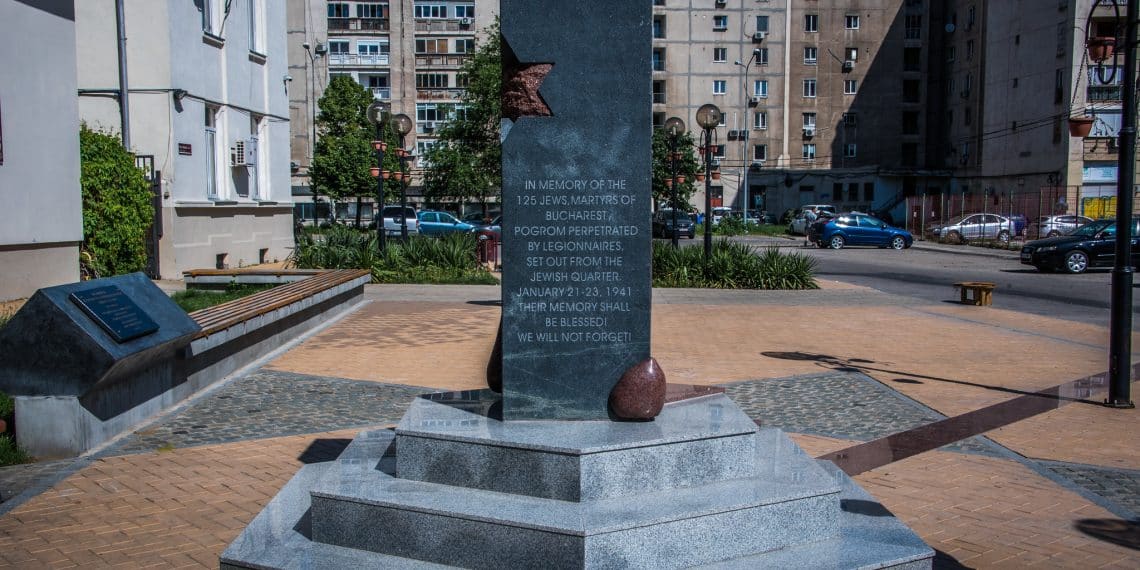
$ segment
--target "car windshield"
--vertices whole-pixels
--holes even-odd
[[[951,218],[944,223],[948,226],[960,224],[965,218],[973,214],[966,214],[962,215],[959,215]]]
[[[1111,220],[1102,220],[1086,224],[1077,228],[1067,235],[1086,237],[1093,237],[1103,231],[1110,229],[1115,229],[1115,222]]]

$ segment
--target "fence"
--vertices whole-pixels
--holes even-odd
[[[919,239],[931,239],[930,228],[965,214],[993,214],[1010,218],[1020,218],[1023,223],[1016,224],[1018,231],[1016,238],[1032,240],[1040,238],[1037,221],[1043,217],[1057,215],[1078,215],[1095,219],[1116,218],[1116,201],[1115,190],[1109,194],[1101,187],[1067,186],[1054,186],[1027,190],[993,190],[966,192],[923,194],[907,197],[905,201],[907,219],[904,227]]]

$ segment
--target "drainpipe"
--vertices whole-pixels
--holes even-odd
[[[782,151],[777,163],[781,167],[786,168],[790,167],[789,140],[790,84],[791,58],[788,53],[792,24],[792,15],[790,7],[791,1],[787,0],[785,4],[785,12],[784,49],[785,53],[784,62],[783,91],[782,114]]]
[[[131,148],[130,135],[129,106],[129,93],[127,71],[126,35],[125,30],[124,0],[116,0],[116,21],[118,40],[117,44],[118,52],[119,87],[119,100],[121,120],[122,144],[129,152]]]

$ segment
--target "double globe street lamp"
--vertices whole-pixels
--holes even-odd
[[[720,125],[723,115],[719,108],[713,104],[704,104],[696,111],[696,121],[703,131],[704,136],[703,140],[705,175],[705,208],[704,231],[704,253],[706,265],[711,258],[712,252],[712,224],[713,220],[712,209],[711,184],[712,176],[711,168],[712,156],[712,136],[715,128]]]
[[[672,224],[671,241],[674,248],[679,247],[678,234],[678,211],[679,206],[677,164],[679,157],[677,146],[678,139],[685,128],[684,120],[674,116],[667,119],[664,125],[665,130],[669,137],[669,153],[671,168],[671,178],[670,182],[671,194]]]
[[[384,157],[388,146],[384,139],[384,128],[390,124],[398,136],[398,147],[395,152],[400,162],[401,200],[400,222],[401,226],[401,238],[406,241],[408,236],[406,215],[407,205],[406,191],[409,176],[406,170],[406,162],[412,157],[404,148],[405,138],[413,126],[412,120],[405,114],[390,115],[390,105],[381,101],[375,101],[368,106],[366,113],[367,119],[375,126],[375,139],[371,143],[373,149],[376,153],[377,167],[373,170],[377,180],[377,211],[374,217],[376,221],[378,234],[378,246],[381,253],[385,251],[387,234],[383,219],[384,199]]]

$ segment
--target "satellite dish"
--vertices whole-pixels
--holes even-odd
[[[954,32],[956,28],[954,24],[952,23],[947,23],[945,27],[945,32],[950,33]]]

